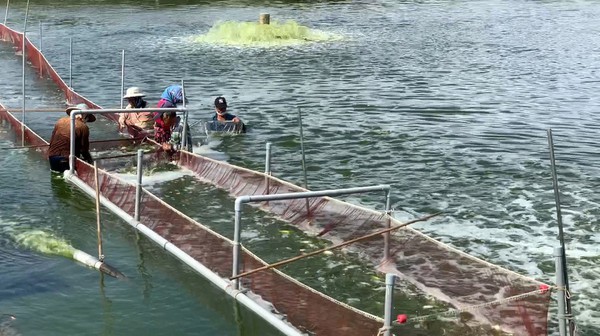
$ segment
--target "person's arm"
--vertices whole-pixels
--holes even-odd
[[[80,152],[83,159],[87,162],[91,164],[93,164],[93,159],[89,151],[89,128],[86,124],[81,130],[81,136],[80,134],[81,143]]]

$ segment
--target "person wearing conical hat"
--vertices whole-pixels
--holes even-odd
[[[119,117],[119,124],[121,131],[129,126],[140,129],[152,129],[154,122],[152,112],[140,112],[138,113],[121,113]],[[147,108],[147,102],[142,98],[146,96],[139,87],[129,87],[127,90],[123,98],[128,100],[128,104],[125,109]]]
[[[48,157],[51,170],[61,173],[69,169],[70,141],[70,131],[71,127],[70,120],[70,113],[74,110],[89,110],[88,106],[84,103],[73,106],[69,106],[66,110],[67,116],[59,119],[54,127],[50,141],[48,152]],[[75,121],[75,156],[82,159],[91,164],[93,160],[89,150],[89,128],[86,123],[97,120],[93,114],[85,113],[87,114],[77,114]]]

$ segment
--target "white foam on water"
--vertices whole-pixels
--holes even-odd
[[[155,172],[150,175],[144,175],[142,179],[142,185],[146,187],[147,186],[151,186],[163,183],[181,178],[185,176],[194,176],[193,172],[184,168],[182,168],[176,171]],[[126,181],[134,184],[137,183],[137,175],[133,173],[111,173],[116,176]]]

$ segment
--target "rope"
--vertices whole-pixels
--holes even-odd
[[[391,327],[388,327],[384,326],[380,328],[379,327],[378,334],[377,332],[376,336],[380,336],[384,335],[387,331],[391,330]]]

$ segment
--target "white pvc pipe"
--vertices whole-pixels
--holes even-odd
[[[72,51],[73,47],[72,38],[69,38],[69,88],[73,89],[72,82]]]
[[[189,149],[188,150],[188,145],[192,145],[187,143],[187,129],[188,115],[187,110],[184,114],[183,119],[183,130],[181,136],[182,136],[181,143],[181,149],[186,149],[184,150],[192,152],[191,148]],[[182,106],[186,108],[186,99],[184,81],[182,78],[181,82],[182,90]]]
[[[270,175],[271,175],[271,144],[272,146],[271,142],[267,142],[266,144],[266,148],[265,167],[265,174]]]
[[[123,97],[124,93],[124,86],[125,66],[125,52],[126,51],[122,50],[121,65],[121,93],[119,99],[120,97],[120,108],[123,109],[124,107],[124,101]]]
[[[385,279],[385,296],[384,319],[384,324],[383,328],[384,332],[383,336],[390,336],[392,335],[391,331],[393,318],[392,319],[393,305],[393,292],[395,281],[396,275],[388,273]]]
[[[9,8],[10,0],[7,0],[6,9],[4,21],[4,25],[8,24],[7,23],[8,14],[9,12]]]
[[[26,57],[26,35],[27,23],[29,7],[29,0],[28,0],[26,6],[24,26],[22,37],[22,94],[23,98],[22,105],[22,123],[21,127],[22,137],[22,145],[25,146],[25,125],[26,95],[25,86],[26,78],[25,80]]]
[[[101,195],[101,201],[104,206],[148,238],[153,241],[197,272],[203,276],[236,300],[265,320],[285,335],[300,336],[304,334],[258,303],[249,297],[243,292],[235,290],[230,287],[230,282],[222,278],[196,260],[143,224],[136,220],[120,208]],[[64,175],[66,180],[70,181],[91,197],[94,195],[94,190],[75,175],[65,171]]]
[[[73,255],[73,259],[85,265],[98,270],[113,277],[118,278],[123,278],[124,276],[123,274],[111,266],[80,250],[75,249]]]
[[[144,152],[142,148],[137,151],[137,178],[136,189],[135,204],[134,219],[139,222],[140,216],[140,211],[141,193],[143,173],[143,158]]]

